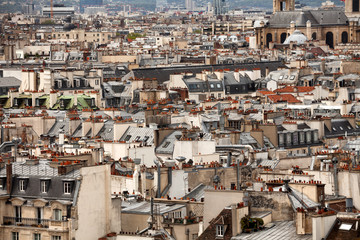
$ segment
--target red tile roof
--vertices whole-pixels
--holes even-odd
[[[301,103],[301,101],[299,100],[291,94],[284,94],[278,95],[280,94],[276,94],[274,95],[267,95],[268,99],[274,103],[280,102],[295,103]]]
[[[258,92],[263,95],[271,95],[276,94],[272,91],[266,90],[259,90]]]
[[[279,93],[296,93],[294,92],[307,93],[312,91],[316,88],[314,87],[297,86],[293,87],[295,86],[287,86],[283,88],[281,88],[274,90],[274,92]]]

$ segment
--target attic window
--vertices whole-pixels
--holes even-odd
[[[295,79],[295,75],[291,75],[290,78],[290,80],[294,80]]]
[[[26,188],[26,184],[24,179],[20,179],[22,180],[19,180],[19,191],[23,192],[23,190],[24,192]]]
[[[349,126],[346,127],[350,130],[351,130],[351,127]]]
[[[284,77],[282,74],[279,78],[279,80],[282,80]]]
[[[344,130],[343,127],[340,126],[340,128],[339,126],[340,130]]]
[[[131,135],[127,135],[124,140],[125,141],[129,141],[131,137]]]
[[[167,143],[166,141],[163,147],[166,148],[170,145],[170,142],[167,141]]]
[[[334,127],[331,129],[334,131],[336,131],[336,128]]]
[[[150,136],[145,136],[143,141],[146,142],[148,141],[149,137]]]
[[[224,237],[224,225],[216,225],[216,236],[219,237]]]
[[[140,140],[140,136],[137,136],[135,139],[135,141],[139,141]]]

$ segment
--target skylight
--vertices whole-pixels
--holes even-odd
[[[342,223],[339,228],[339,230],[343,230],[348,231],[351,229],[352,225],[353,224],[346,223]]]

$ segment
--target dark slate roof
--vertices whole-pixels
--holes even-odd
[[[223,239],[230,239],[232,236],[232,216],[231,209],[223,209],[217,217],[210,221],[210,224],[205,230],[199,237],[198,240],[216,239],[216,225],[224,225],[224,235]]]
[[[161,83],[168,81],[171,75],[177,73],[184,73],[182,72],[194,73],[194,74],[202,72],[204,70],[209,70],[228,69],[231,71],[238,69],[244,69],[251,70],[256,68],[260,68],[262,76],[265,76],[266,67],[268,67],[270,71],[275,71],[280,67],[284,67],[286,66],[279,61],[271,61],[267,62],[242,63],[227,64],[209,65],[200,65],[171,67],[155,68],[146,68],[132,69],[135,78],[156,78]]]
[[[325,137],[328,138],[338,137],[345,136],[345,134],[349,135],[360,135],[360,129],[356,124],[356,128],[353,128],[347,119],[332,119],[331,122],[331,130],[327,128],[326,124],[324,128],[325,132]]]
[[[98,133],[97,136],[101,137],[104,140],[113,140],[114,136],[114,121],[110,120],[108,122],[107,120],[101,129]]]
[[[20,197],[33,199],[42,198],[48,200],[65,200],[72,201],[76,193],[77,185],[81,183],[75,180],[80,176],[80,170],[74,170],[70,172],[65,175],[59,175],[57,168],[50,167],[49,162],[45,160],[40,160],[38,165],[29,165],[25,163],[12,163],[12,171],[13,177],[11,193],[10,193],[12,197]],[[47,193],[41,193],[41,189],[40,184],[43,180],[49,181],[49,185]],[[72,183],[71,192],[70,194],[64,194],[64,181],[68,181]],[[23,180],[27,181],[25,191],[19,191],[19,181],[23,179]],[[0,169],[0,176],[6,177],[6,169]]]
[[[184,79],[184,81],[188,88],[189,92],[207,92],[208,90],[208,86],[206,82],[199,79],[192,78],[190,79]]]
[[[51,128],[47,134],[47,135],[51,137],[56,136],[56,138],[59,134],[61,129],[62,130],[63,130],[65,134],[68,134],[69,128],[69,123],[68,119],[66,120],[57,120]]]
[[[297,27],[306,27],[306,22],[309,21],[311,22],[312,26],[340,25],[348,25],[348,20],[345,14],[342,10],[311,10],[307,11],[287,11],[277,12],[272,15],[267,26],[271,27],[276,28],[290,27],[290,22],[294,21]]]
[[[0,87],[13,87],[20,86],[21,84],[21,80],[18,79],[14,77],[3,77],[1,78],[0,79]]]

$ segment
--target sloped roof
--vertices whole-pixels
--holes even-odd
[[[314,88],[316,87],[308,86],[287,86],[283,88],[279,88],[273,91],[276,93],[293,93],[298,92],[302,93],[306,92],[310,92],[316,89]]]
[[[275,28],[289,27],[291,22],[295,22],[296,27],[306,27],[307,20],[311,22],[312,26],[336,25],[348,25],[348,19],[345,14],[343,10],[310,10],[308,11],[283,11],[274,13],[270,18],[268,26]]]
[[[273,102],[274,103],[282,102],[293,103],[301,103],[301,101],[299,100],[291,94],[283,94],[279,95],[269,95],[267,96],[269,100]]]

